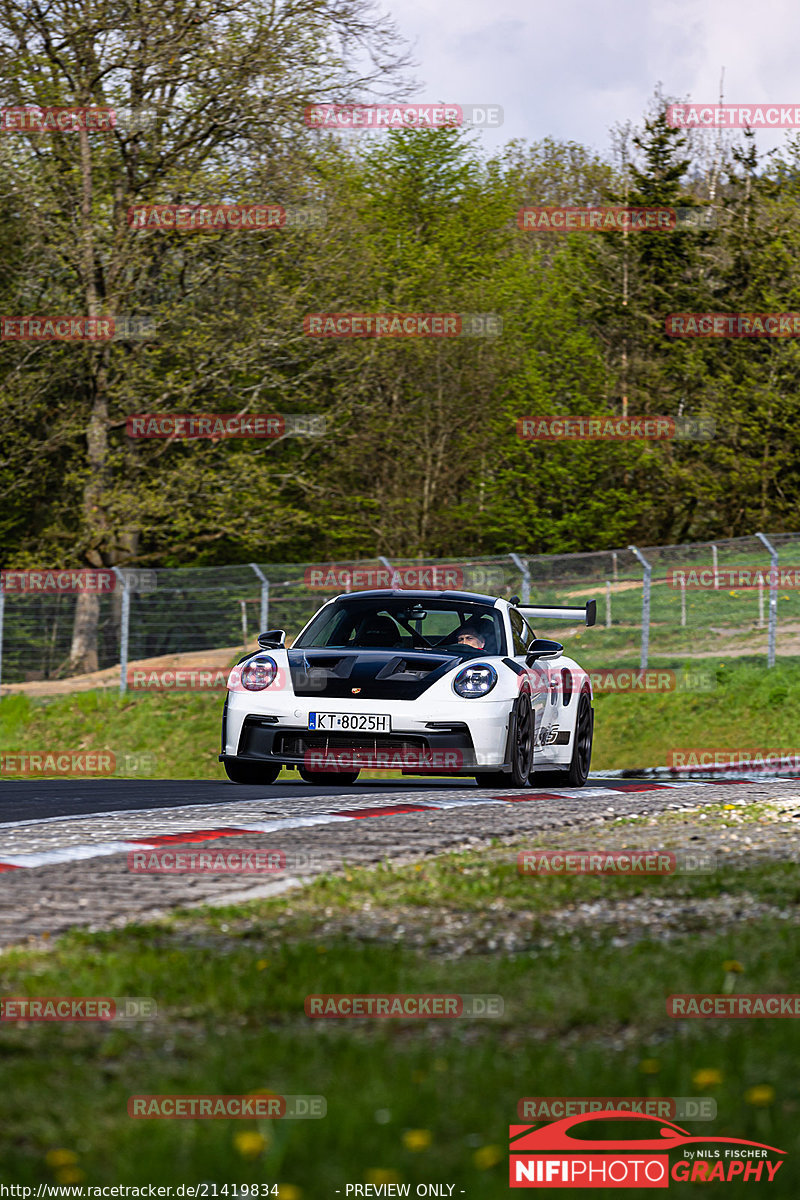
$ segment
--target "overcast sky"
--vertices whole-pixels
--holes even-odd
[[[488,150],[515,136],[534,141],[546,136],[576,141],[606,153],[609,145],[608,129],[615,123],[640,122],[659,80],[666,95],[702,102],[718,102],[720,71],[724,65],[726,103],[770,102],[800,104],[800,8],[795,0],[620,0],[439,0],[382,0],[405,38],[414,44],[421,87],[414,99],[463,103],[490,102],[504,106],[504,123],[499,132],[481,135]],[[784,142],[785,135],[764,130],[757,133],[760,151]]]

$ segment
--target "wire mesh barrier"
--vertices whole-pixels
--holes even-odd
[[[358,560],[315,563],[256,563],[197,568],[111,569],[104,571],[0,571],[0,682],[10,684],[113,671],[122,691],[127,687],[129,665],[213,651],[227,660],[255,647],[257,634],[268,628],[284,628],[290,641],[324,601],[340,593],[388,587],[433,590],[461,590],[493,596],[519,596],[523,603],[581,605],[591,598],[597,602],[597,626],[565,628],[563,623],[537,622],[537,634],[565,640],[586,667],[711,665],[720,658],[760,661],[800,654],[800,533],[757,534],[748,537],[672,546],[642,547],[560,555],[507,555],[467,559]]]

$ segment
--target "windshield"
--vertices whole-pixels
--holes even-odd
[[[500,612],[487,604],[453,600],[411,600],[399,598],[354,598],[340,601],[323,609],[294,644],[296,648],[430,650],[468,657],[502,654],[506,652]]]

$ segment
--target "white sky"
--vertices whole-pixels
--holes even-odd
[[[534,141],[546,136],[576,141],[606,153],[610,126],[630,120],[639,124],[659,80],[665,94],[707,103],[717,103],[721,68],[725,66],[725,101],[732,104],[765,102],[800,105],[800,6],[793,0],[616,0],[397,0],[383,0],[382,7],[391,13],[402,35],[414,45],[420,89],[414,100],[502,104],[505,122],[498,132],[481,135],[488,150],[515,136]],[[786,135],[765,130],[757,133],[760,152],[784,142]]]

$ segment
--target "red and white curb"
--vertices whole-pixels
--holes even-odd
[[[748,784],[765,779],[761,777],[705,780],[620,782],[610,787],[519,792],[502,795],[467,798],[438,798],[434,801],[392,803],[384,805],[372,805],[293,817],[289,816],[253,824],[241,824],[81,845],[74,845],[31,853],[7,854],[0,850],[0,872],[62,864],[172,845],[214,841],[227,837],[237,837],[252,833],[273,833],[300,828],[347,821],[472,806],[513,803],[566,798],[576,799],[719,785]]]

